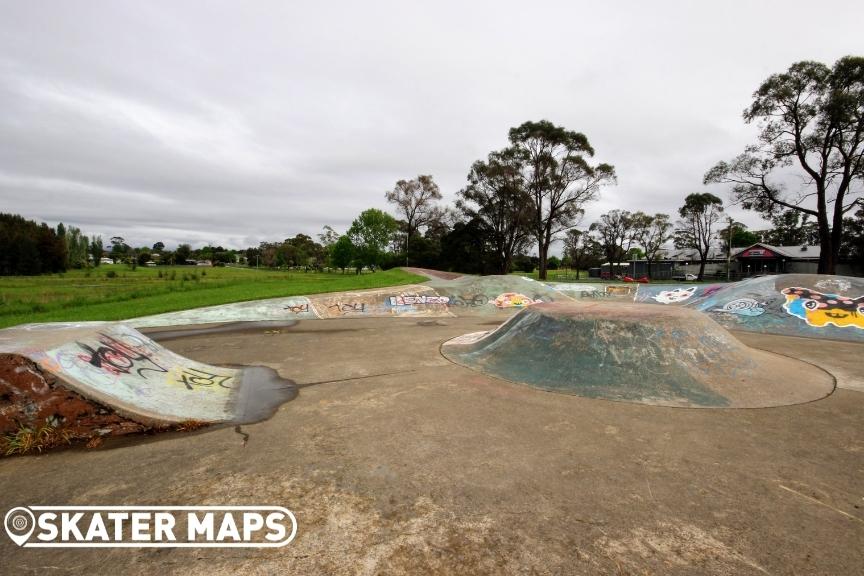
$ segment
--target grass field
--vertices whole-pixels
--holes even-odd
[[[395,269],[359,275],[294,271],[289,272],[225,267],[139,267],[134,271],[124,265],[104,265],[92,270],[75,270],[61,274],[30,277],[0,277],[0,328],[32,322],[102,320],[118,320],[147,315],[240,301],[400,285],[425,281],[426,278]]]

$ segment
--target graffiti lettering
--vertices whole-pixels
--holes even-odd
[[[305,303],[303,304],[285,306],[283,309],[296,314],[306,313],[310,312],[310,303]]]
[[[713,312],[728,313],[750,317],[762,315],[765,311],[766,303],[761,303],[751,298],[740,298],[731,301],[723,305],[722,308],[717,308],[710,310]]]
[[[389,296],[390,306],[413,305],[447,304],[450,302],[450,298],[445,296],[433,296],[402,295],[398,296]]]
[[[353,302],[354,303],[345,303],[339,302],[328,306],[328,309],[330,309],[340,313],[349,313],[353,312],[358,313],[365,313],[366,309],[366,304]]]
[[[180,374],[178,378],[179,383],[184,384],[188,390],[192,390],[196,387],[206,387],[219,386],[223,388],[230,388],[229,383],[232,377],[229,375],[219,375],[210,373],[202,370],[191,368],[186,368]]]
[[[165,374],[168,370],[158,364],[152,359],[150,347],[140,340],[137,344],[124,342],[105,333],[99,333],[98,341],[102,345],[95,348],[83,342],[77,341],[77,345],[86,352],[78,356],[79,359],[114,375],[129,374],[133,371],[146,380],[144,372],[149,371]]]

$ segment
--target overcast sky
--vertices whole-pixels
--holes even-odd
[[[861,54],[864,3],[799,1],[647,2],[409,2],[352,2],[76,1],[0,1],[0,210],[51,223],[64,222],[104,236],[123,235],[130,244],[214,243],[237,248],[304,233],[316,235],[326,223],[342,233],[358,213],[368,207],[387,208],[383,195],[399,179],[432,173],[449,201],[462,186],[471,163],[506,145],[509,127],[540,118],[586,134],[597,153],[595,159],[616,165],[620,184],[602,191],[602,200],[589,206],[585,224],[615,207],[673,214],[688,193],[703,191],[702,176],[716,161],[733,157],[753,140],[754,128],[744,124],[740,115],[760,81],[796,61],[810,59],[831,63],[845,54]],[[733,216],[752,226],[764,226],[756,215],[732,208]],[[709,189],[727,201],[728,190],[718,185]]]

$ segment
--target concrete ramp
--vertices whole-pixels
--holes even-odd
[[[194,361],[171,352],[138,331],[124,324],[95,322],[74,324],[27,325],[0,331],[0,352],[24,356],[35,362],[40,369],[53,375],[65,386],[87,399],[109,407],[124,417],[149,425],[162,425],[193,420],[207,423],[226,422],[240,423],[257,421],[268,417],[278,406],[296,395],[296,389],[291,383],[280,378],[271,370],[257,367],[236,369],[212,366]]]
[[[754,278],[727,284],[701,285],[652,285],[640,286],[635,300],[640,303],[687,307],[704,312],[728,329],[803,337],[853,341],[864,341],[864,278],[803,274],[786,274]]]
[[[448,305],[449,299],[440,297],[432,288],[424,285],[407,285],[383,289],[268,299],[219,305],[137,318],[126,321],[128,325],[139,327],[152,327],[241,322],[283,322],[332,318],[359,317],[399,317],[450,316]]]
[[[684,308],[615,303],[559,303],[537,304],[521,311],[493,332],[470,334],[449,341],[442,346],[443,355],[454,362],[498,378],[530,385],[545,390],[590,397],[657,405],[695,407],[762,407],[795,404],[819,399],[831,393],[834,387],[833,377],[817,367],[787,357],[748,348],[705,314]]]

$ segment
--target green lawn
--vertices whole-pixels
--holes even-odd
[[[400,285],[425,281],[426,278],[395,269],[358,275],[352,274],[259,270],[250,268],[181,266],[173,267],[139,267],[134,271],[125,265],[104,265],[92,270],[76,270],[61,274],[30,277],[0,277],[0,328],[32,322],[103,320],[118,320],[147,315],[240,301]]]

